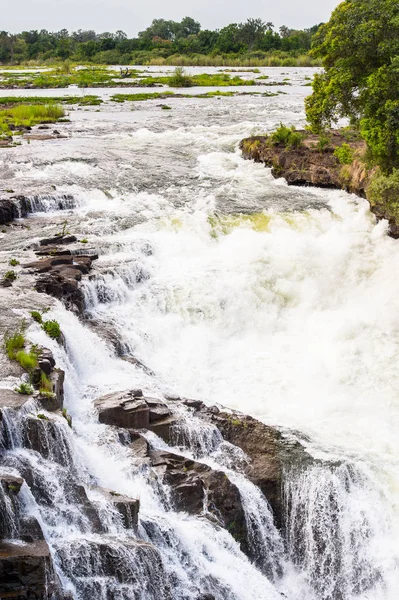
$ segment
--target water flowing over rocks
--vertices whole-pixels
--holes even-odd
[[[14,195],[11,193],[6,196],[0,196],[0,224],[5,224],[17,219],[25,217],[29,214],[36,212],[46,212],[50,210],[64,210],[76,207],[76,201],[73,195],[61,193],[49,193],[26,195]]]
[[[17,278],[9,289],[0,288],[1,334],[17,331],[25,320],[26,349],[39,349],[38,366],[29,372],[0,352],[0,598],[44,600],[248,600],[396,600],[397,590],[397,553],[395,535],[396,438],[384,423],[381,459],[366,434],[355,451],[345,449],[344,433],[355,434],[350,413],[359,428],[378,397],[376,420],[395,404],[387,387],[396,381],[395,363],[390,371],[387,353],[396,356],[396,295],[392,273],[396,263],[394,244],[366,213],[365,202],[326,190],[286,188],[259,165],[244,162],[234,149],[241,136],[280,120],[282,105],[301,128],[298,96],[306,91],[297,86],[294,96],[205,99],[173,99],[174,109],[154,120],[154,104],[103,105],[101,111],[115,110],[115,120],[91,113],[89,135],[85,110],[72,111],[73,144],[54,142],[56,160],[51,161],[40,143],[11,150],[0,170],[12,191],[1,193],[0,210],[4,246],[0,257],[5,274],[15,258]],[[285,172],[291,183],[335,186],[336,162],[330,150],[318,165],[308,151],[261,157],[262,135],[248,152],[275,163],[275,176]],[[34,310],[59,322],[63,335],[54,341],[30,314]],[[383,308],[386,327],[369,316],[368,298]],[[363,195],[364,175],[359,168],[350,181]],[[14,393],[21,382],[34,384],[32,395]],[[39,392],[41,371],[49,378],[51,389]],[[266,423],[241,413],[239,409],[264,419]],[[387,368],[385,387],[378,377]],[[303,381],[310,363],[311,382]]]
[[[65,245],[74,244],[77,240],[76,236],[67,235],[61,235],[48,239],[43,239],[39,242],[41,247],[49,246],[46,250],[42,250],[37,253],[41,257],[49,255],[36,261],[24,264],[24,268],[34,272],[39,275],[35,285],[38,292],[50,295],[63,301],[68,308],[82,314],[85,307],[84,295],[80,286],[83,276],[88,274],[91,269],[93,261],[99,256],[94,253],[89,255],[73,253],[71,251],[60,249],[53,244]]]

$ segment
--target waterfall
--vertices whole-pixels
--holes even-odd
[[[371,472],[361,465],[344,461],[330,464],[295,465],[289,468],[285,474],[284,492],[288,554],[293,563],[307,574],[309,583],[320,600],[348,600],[355,597],[376,598],[381,593],[388,578],[387,567],[392,568],[388,543],[390,522],[386,502],[379,492]]]
[[[399,584],[398,454],[399,318],[398,242],[386,236],[386,222],[376,223],[366,201],[335,190],[289,187],[262,165],[243,160],[237,148],[242,137],[272,130],[281,120],[300,129],[304,123],[303,100],[310,89],[304,85],[315,71],[286,69],[278,74],[289,73],[296,83],[277,96],[244,96],[196,99],[173,97],[173,111],[160,111],[156,101],[114,104],[106,101],[100,108],[71,111],[70,138],[52,143],[34,143],[3,150],[0,167],[10,185],[27,190],[27,196],[15,197],[15,216],[47,213],[7,227],[0,234],[6,248],[0,257],[5,271],[14,257],[17,281],[0,296],[9,320],[26,318],[28,341],[51,350],[57,366],[65,371],[65,407],[73,419],[71,428],[60,412],[48,412],[31,400],[19,409],[0,406],[0,538],[17,553],[33,547],[47,578],[40,597],[57,600],[397,600]],[[78,241],[70,253],[100,255],[80,283],[87,309],[80,319],[61,304],[34,291],[34,275],[24,268],[35,242],[59,232],[60,211],[68,211],[68,228]],[[126,429],[100,423],[95,402],[106,395],[141,389],[144,397],[164,402],[170,414],[168,436],[160,431],[163,419],[149,423],[151,431]],[[51,304],[45,318],[58,320],[63,334],[62,345],[50,338],[29,314]],[[238,434],[240,411],[271,427],[277,436],[258,437],[249,419]],[[176,500],[176,487],[188,494],[199,491],[195,510]],[[0,383],[10,392],[17,377],[12,368]],[[218,492],[231,503],[223,511],[211,502]],[[216,417],[227,410],[224,429]],[[134,449],[134,441],[142,448],[144,458]],[[108,100],[110,90],[96,90]],[[166,464],[176,456],[177,467]],[[130,512],[119,506],[129,501]],[[290,431],[290,442],[281,434]]]

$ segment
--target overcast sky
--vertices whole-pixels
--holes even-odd
[[[241,22],[250,17],[260,17],[266,21],[271,21],[278,27],[284,24],[292,28],[305,28],[328,19],[333,9],[339,4],[339,0],[181,0],[15,0],[7,2],[6,10],[2,10],[1,29],[12,32],[35,29],[46,29],[54,31],[66,28],[70,30],[85,29],[95,29],[97,32],[123,30],[131,37],[147,27],[154,18],[161,18],[179,20],[185,16],[190,16],[201,22],[203,28],[216,29],[233,22]]]

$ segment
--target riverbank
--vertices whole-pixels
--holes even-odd
[[[341,130],[332,130],[322,135],[312,134],[305,130],[300,130],[293,132],[301,136],[297,146],[286,143],[272,142],[272,136],[255,136],[241,140],[240,147],[245,159],[253,160],[271,168],[272,175],[276,178],[284,178],[289,185],[302,186],[314,186],[333,189],[340,189],[357,195],[370,201],[370,209],[375,215],[378,220],[385,219],[389,221],[389,234],[395,238],[399,238],[399,218],[392,212],[392,207],[382,201],[377,201],[368,193],[376,168],[368,167],[365,161],[366,145],[355,133],[347,129]]]

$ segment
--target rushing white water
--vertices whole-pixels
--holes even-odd
[[[242,159],[236,145],[243,136],[271,129],[280,121],[303,124],[304,71],[294,76],[295,85],[276,98],[171,99],[172,111],[161,111],[156,102],[102,107],[101,112],[71,112],[70,139],[52,143],[53,160],[49,161],[48,146],[23,146],[16,152],[5,149],[0,168],[17,185],[55,185],[59,194],[70,194],[75,200],[64,206],[48,202],[38,207],[49,231],[58,208],[69,223],[100,254],[91,279],[84,282],[88,316],[117,334],[120,349],[142,362],[147,371],[117,358],[111,348],[74,316],[59,306],[53,312],[65,333],[67,351],[52,344],[59,365],[66,369],[66,405],[73,417],[74,430],[58,422],[60,443],[43,458],[18,439],[8,456],[8,467],[23,472],[28,462],[38,475],[31,488],[49,501],[35,504],[65,586],[79,598],[154,599],[197,600],[200,593],[211,593],[218,600],[396,600],[399,583],[399,437],[398,373],[399,323],[398,242],[386,237],[386,223],[376,224],[366,201],[340,192],[290,188],[260,165]],[[297,431],[315,460],[287,465],[284,482],[285,528],[281,534],[275,529],[267,503],[255,487],[231,468],[247,459],[239,451],[224,447],[216,431],[189,424],[175,433],[172,443],[182,451],[231,474],[241,494],[252,539],[255,566],[244,556],[231,536],[208,521],[170,511],[167,491],[136,468],[127,450],[107,427],[98,424],[91,402],[103,393],[138,387],[154,394],[177,394],[242,410],[270,424]],[[127,535],[111,506],[93,491],[94,483],[141,500],[139,538],[155,546],[128,549],[133,533]],[[83,484],[100,517],[100,533],[83,509],[77,486]],[[105,539],[122,566],[119,579],[103,561]],[[43,332],[36,325],[28,331],[32,341],[49,345]],[[68,488],[63,456],[67,456],[77,480]],[[32,235],[42,236],[32,219]],[[155,564],[151,578],[147,566]]]

